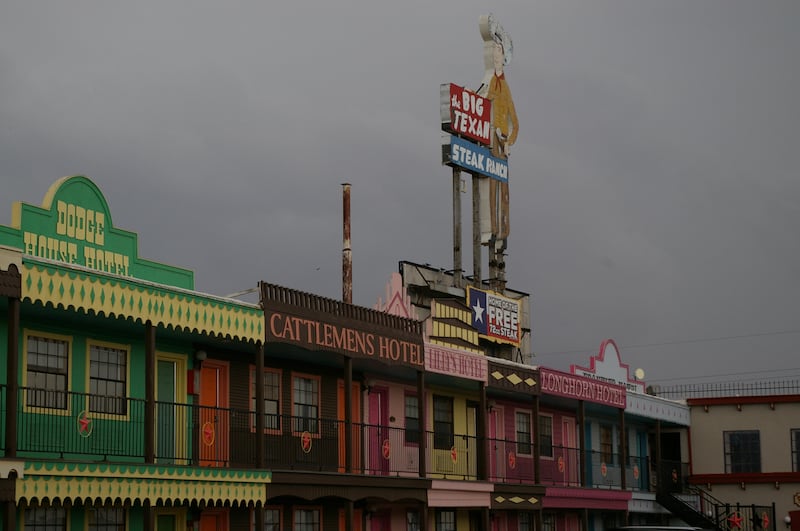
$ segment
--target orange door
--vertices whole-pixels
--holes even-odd
[[[355,509],[354,511],[352,528],[348,530],[346,526],[346,515],[344,510],[339,510],[339,531],[362,531],[362,523],[363,515],[361,509]]]
[[[199,454],[201,466],[222,467],[227,466],[229,459],[229,444],[228,377],[228,363],[213,360],[205,360],[200,373],[201,385],[199,403]]]
[[[216,511],[204,511],[200,517],[199,527],[200,531],[226,531],[229,529],[227,512],[220,511],[214,510]]]

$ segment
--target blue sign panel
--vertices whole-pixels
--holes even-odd
[[[480,174],[504,182],[508,182],[508,165],[506,160],[492,156],[489,149],[472,143],[451,134],[449,148],[446,143],[443,150],[443,163],[452,166],[456,166],[471,172]]]

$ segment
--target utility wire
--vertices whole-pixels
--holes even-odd
[[[648,348],[674,345],[712,342],[770,336],[800,334],[800,330],[788,330],[784,331],[766,332],[737,335],[692,339],[668,341],[653,343],[622,345],[618,345],[620,349],[625,348]],[[597,347],[576,350],[545,352],[546,353],[534,353],[535,357],[544,356],[570,354],[577,354],[590,352]]]

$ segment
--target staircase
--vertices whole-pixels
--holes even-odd
[[[774,506],[761,506],[724,503],[712,496],[707,492],[694,486],[689,486],[684,493],[670,492],[659,492],[656,496],[657,502],[676,516],[691,526],[709,530],[726,531],[735,528],[739,531],[770,531],[774,529],[775,510]]]
[[[723,526],[724,522],[719,522],[715,516],[718,512],[711,507],[718,504],[725,506],[703,491],[692,488],[688,496],[691,502],[687,501],[680,494],[671,492],[657,493],[656,498],[657,502],[673,514],[691,526],[706,529],[711,529],[721,531],[727,531],[727,526]]]

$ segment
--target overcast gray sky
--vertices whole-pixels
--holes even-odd
[[[141,257],[194,269],[197,289],[219,296],[248,288],[263,280],[336,298],[341,296],[341,182],[351,181],[355,303],[372,307],[401,259],[452,268],[451,172],[440,165],[439,84],[452,82],[476,89],[484,73],[478,16],[491,11],[514,39],[515,58],[506,71],[520,119],[520,136],[511,156],[511,231],[508,262],[509,287],[531,293],[535,362],[557,368],[586,363],[605,337],[617,340],[624,362],[645,369],[648,382],[665,384],[736,378],[799,376],[800,284],[800,2],[719,0],[382,1],[364,0],[290,2],[82,2],[5,0],[0,6],[0,223],[9,224],[13,200],[39,204],[51,183],[64,175],[87,174],[105,194],[116,226],[139,233]]]

